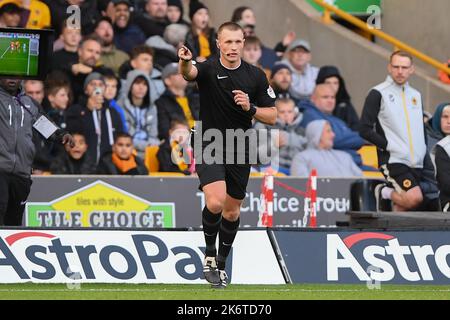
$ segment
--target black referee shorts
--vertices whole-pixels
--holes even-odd
[[[196,164],[196,171],[200,181],[200,191],[204,186],[217,181],[225,181],[227,194],[234,199],[243,200],[245,196],[250,173],[250,165],[246,164]]]

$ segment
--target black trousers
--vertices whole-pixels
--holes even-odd
[[[0,172],[0,226],[22,226],[23,214],[25,207],[26,201],[30,192],[32,181],[30,178],[21,177],[16,175]]]

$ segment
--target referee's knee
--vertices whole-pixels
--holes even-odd
[[[225,199],[217,196],[214,196],[206,200],[206,205],[209,211],[215,214],[218,214],[222,212],[224,207]]]

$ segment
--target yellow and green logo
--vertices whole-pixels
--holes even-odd
[[[166,228],[175,227],[175,203],[150,202],[102,181],[97,181],[59,198],[47,203],[27,203],[26,208],[26,226],[33,227],[62,227],[75,228],[79,227],[96,228]]]

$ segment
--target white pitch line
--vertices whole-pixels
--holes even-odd
[[[191,292],[189,293],[198,292],[217,292],[213,289],[171,289],[108,289],[103,289],[0,289],[0,292],[73,292],[143,292]],[[329,290],[320,290],[300,289],[272,290],[268,289],[264,290],[246,290],[232,289],[230,290],[221,292],[227,292],[254,293],[277,292],[298,292],[313,293],[318,292],[322,293],[333,292],[365,292],[378,293],[401,292],[405,293],[410,292],[434,292],[439,293],[446,292],[450,292],[450,289],[434,290],[413,290],[415,289],[407,290],[398,289],[390,290],[347,290],[343,289]]]
[[[8,46],[8,47],[5,51],[0,58],[1,60],[3,57],[7,52],[10,48],[10,46]]]

